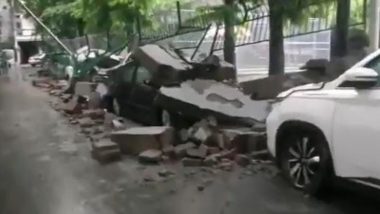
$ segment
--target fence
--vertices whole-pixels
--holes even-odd
[[[156,21],[153,27],[145,28],[140,29],[140,35],[141,43],[171,43],[190,57],[196,59],[200,59],[212,52],[220,56],[224,45],[224,29],[223,25],[213,25],[212,19],[205,15],[200,15],[193,10],[189,10],[181,9],[179,8],[157,13],[155,17]],[[322,18],[311,18],[300,24],[288,24],[284,30],[285,38],[285,45],[286,65],[293,67],[303,63],[310,58],[329,58],[330,36],[330,31],[335,27],[335,13],[333,9],[332,11]],[[243,11],[237,16],[246,18],[246,22],[236,26],[235,31],[237,51],[237,63],[239,67],[247,68],[256,67],[264,67],[268,65],[269,17],[269,9],[267,5],[258,6],[252,5],[245,11]],[[124,45],[127,38],[122,34],[111,34],[109,42],[105,34],[93,35],[71,39],[62,39],[63,43],[73,52],[80,48],[88,45],[94,49],[114,50]],[[366,14],[366,0],[358,0],[363,2],[361,7],[353,9],[352,13],[357,13],[362,10],[362,15],[350,21],[350,26],[364,26]],[[51,39],[44,39],[46,45],[56,50],[59,47],[53,43]]]

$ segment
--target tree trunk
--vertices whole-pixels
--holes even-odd
[[[79,19],[77,20],[77,24],[78,36],[80,37],[84,36],[84,32],[85,24],[83,20],[84,19]]]
[[[349,29],[350,9],[350,0],[338,0],[337,8],[336,25],[336,29],[332,31],[332,36],[331,49],[330,58],[332,59],[345,56],[347,53],[347,45]]]
[[[111,40],[110,29],[108,29],[106,33],[107,41],[107,49],[105,50],[110,51],[111,47]]]
[[[269,53],[269,75],[285,74],[284,73],[285,61],[284,48],[283,25],[283,18],[284,18],[282,6],[279,5],[277,0],[268,0],[269,5],[270,25],[270,30]]]
[[[234,28],[234,14],[225,14],[224,21],[225,26],[224,39],[224,49],[223,47],[224,59],[225,61],[235,65],[235,47]],[[231,13],[233,12],[234,0],[225,0],[224,2],[226,6],[231,8]]]

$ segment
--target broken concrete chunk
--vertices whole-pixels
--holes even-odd
[[[219,164],[218,168],[219,168],[226,171],[232,171],[233,167],[233,163],[230,161],[223,161]]]
[[[116,149],[110,149],[97,151],[93,150],[92,151],[91,153],[93,158],[97,160],[101,163],[104,164],[119,160],[121,159],[121,154],[119,149],[118,148]]]
[[[246,155],[242,154],[238,154],[237,156],[236,154],[235,160],[237,164],[243,167],[245,167],[249,165],[251,161],[249,157]]]
[[[165,147],[162,149],[163,154],[169,157],[171,157],[175,156],[174,148],[175,150],[174,146],[170,145]]]
[[[264,121],[269,113],[268,107],[269,105],[268,101],[255,101],[250,98],[251,97],[246,95],[237,87],[231,86],[221,82],[196,79],[197,80],[182,82],[180,87],[161,87],[160,90],[161,95],[188,104],[196,105],[197,108],[204,110],[208,110],[216,113],[219,117],[222,115],[232,118],[241,120],[258,121]],[[203,93],[199,93],[195,88],[200,81],[206,87],[203,87]],[[166,107],[164,103],[164,107]]]
[[[253,127],[252,128],[253,131],[258,132],[266,132],[266,124],[264,123],[255,123]]]
[[[123,118],[119,118],[112,120],[112,127],[116,130],[122,130],[126,128],[125,122]]]
[[[90,118],[95,120],[96,119],[100,119],[104,118],[105,113],[103,109],[91,109],[87,110],[83,110],[82,115],[85,117],[90,117]]]
[[[87,117],[83,118],[82,118],[78,120],[79,124],[82,128],[89,128],[95,125],[95,123],[91,118]]]
[[[102,151],[111,150],[119,149],[118,145],[115,143],[114,143],[107,139],[102,139],[104,140],[101,140],[97,142],[93,142],[92,145],[92,150],[94,150],[98,152],[98,151]]]
[[[181,129],[179,132],[180,139],[182,142],[186,142],[189,138],[188,130],[184,129]]]
[[[167,177],[175,174],[175,173],[166,169],[164,169],[160,171],[159,170],[158,175],[161,177]]]
[[[232,149],[228,150],[225,150],[217,154],[214,155],[219,159],[226,159],[233,160],[236,154],[237,154],[236,149]]]
[[[201,145],[197,148],[191,148],[186,150],[186,154],[188,157],[195,158],[204,159],[207,155],[208,148],[207,146],[202,144],[203,145]]]
[[[207,157],[206,157],[203,162],[205,166],[211,167],[217,164],[218,163],[218,159],[217,158],[215,155],[211,155]]]
[[[71,94],[62,94],[60,97],[63,102],[68,103],[66,102],[70,101],[70,99],[74,96]]]
[[[253,131],[249,129],[239,128],[235,128],[237,129],[224,129],[222,130],[225,135],[230,137],[229,141],[230,140],[233,147],[236,148],[238,153],[247,153],[265,148],[266,146],[266,137],[265,133],[257,132]]]
[[[81,95],[79,96],[89,97],[91,93],[92,92],[96,90],[97,83],[87,82],[77,82],[75,86],[75,95]]]
[[[198,167],[203,165],[203,161],[201,159],[189,158],[183,158],[182,161],[183,166],[188,167]]]
[[[267,149],[263,149],[265,150],[255,151],[250,154],[251,158],[258,160],[269,160],[270,158],[270,154],[268,150]]]
[[[225,147],[225,144],[223,135],[218,133],[212,133],[203,143],[208,146],[213,147],[218,147],[222,149],[226,148]]]
[[[96,135],[99,134],[104,133],[105,132],[104,127],[100,126],[99,127],[95,127],[92,129],[92,133],[90,133]]]
[[[111,134],[111,140],[119,145],[123,153],[130,154],[138,154],[146,150],[153,149],[160,150],[172,144],[174,138],[173,129],[169,127],[139,127],[137,128],[133,128],[121,131],[116,131]]]
[[[79,98],[75,97],[72,99],[67,103],[63,105],[63,108],[62,108],[65,113],[72,114],[80,114],[82,110],[82,108],[79,102],[78,103],[78,99]]]
[[[89,98],[88,105],[89,109],[97,109],[101,107],[101,97],[100,93],[99,93],[95,91],[94,91],[89,94]]]
[[[179,158],[185,157],[186,155],[187,150],[190,149],[194,148],[197,146],[194,143],[190,142],[187,143],[178,145],[174,148],[174,152],[176,157]]]
[[[218,124],[217,119],[213,116],[208,116],[207,118],[208,124],[210,127],[215,128],[219,125]]]
[[[93,130],[90,128],[84,128],[81,130],[81,134],[82,133],[85,135],[90,135],[91,134]]]
[[[106,127],[107,128],[113,128],[113,123],[112,121],[118,117],[114,114],[109,112],[105,112],[104,119],[104,124]]]
[[[151,150],[147,150],[139,154],[139,162],[142,163],[157,163],[161,161],[162,152],[159,150],[149,149]]]
[[[207,128],[203,127],[199,127],[201,128],[198,128],[192,136],[192,137],[201,142],[207,141],[206,140],[210,135],[211,137],[212,132]]]
[[[207,154],[209,154],[210,155],[219,153],[221,150],[217,147],[208,147]]]

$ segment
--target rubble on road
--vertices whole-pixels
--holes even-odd
[[[112,126],[110,126],[116,130],[124,130],[126,128],[125,121],[123,118],[117,118],[112,120]]]
[[[215,116],[219,121],[251,125],[259,121],[264,121],[269,113],[269,101],[255,101],[250,98],[250,96],[246,95],[236,87],[225,83],[212,80],[205,80],[197,79],[195,80],[191,80],[181,83],[180,87],[161,87],[157,101],[158,105],[167,110],[180,113],[181,109],[186,109],[186,113],[181,113],[193,118],[205,118],[209,115]]]
[[[207,154],[208,148],[207,146],[202,144],[203,145],[201,145],[197,148],[191,148],[186,150],[186,156],[193,158],[203,159],[206,158]]]
[[[169,170],[165,169],[164,169],[160,171],[159,170],[158,175],[161,177],[167,177],[175,175],[175,173]]]
[[[119,145],[123,153],[128,154],[137,155],[145,150],[154,149],[160,150],[168,146],[173,144],[174,136],[174,132],[173,128],[167,127],[140,127],[136,128],[131,128],[126,130],[111,132],[111,140]]]
[[[243,167],[244,167],[248,166],[251,162],[251,158],[250,160],[249,156],[242,154],[238,154],[235,158],[237,164]]]
[[[83,110],[82,115],[84,117],[88,117],[94,120],[99,119],[104,119],[105,115],[105,111],[102,109],[89,109],[87,110]]]
[[[238,153],[248,153],[254,151],[260,150],[266,148],[266,133],[264,132],[260,132],[252,131],[251,129],[247,128],[226,128],[221,130],[223,133],[227,138],[230,144],[235,148],[236,148]]]
[[[107,163],[121,159],[121,153],[119,148],[117,144],[114,143],[109,140],[103,139],[103,140],[96,142],[92,142],[92,146],[91,151],[92,157],[97,160],[101,163]]]
[[[191,142],[186,142],[188,143],[178,145],[175,147],[174,148],[174,154],[176,158],[180,158],[185,157],[188,149],[191,149],[196,147],[196,145],[195,144]]]
[[[188,167],[199,167],[203,166],[203,161],[201,159],[195,158],[191,158],[185,157],[187,158],[183,158],[181,161],[183,165],[183,166]]]
[[[95,91],[93,91],[89,94],[88,107],[90,109],[97,109],[101,107],[101,101],[102,99],[100,93]]]
[[[252,100],[250,94],[245,94],[231,79],[235,78],[234,67],[214,56],[210,56],[200,63],[188,63],[182,58],[174,53],[170,53],[155,45],[146,45],[138,49],[134,55],[135,60],[139,60],[142,65],[154,74],[152,80],[158,92],[155,102],[160,108],[192,118],[195,123],[189,127],[183,127],[176,133],[175,127],[144,127],[128,128],[128,121],[104,110],[101,106],[102,96],[108,93],[104,83],[82,82],[76,82],[74,94],[63,94],[67,82],[54,81],[49,79],[33,82],[36,86],[47,90],[50,95],[57,96],[62,103],[51,105],[58,110],[62,110],[69,119],[69,123],[80,126],[81,130],[92,142],[91,155],[97,160],[102,163],[120,159],[121,153],[138,156],[139,163],[159,163],[164,160],[172,159],[181,162],[184,167],[210,167],[230,171],[239,166],[248,168],[262,158],[268,160],[267,154],[257,152],[265,149],[265,126],[264,122],[269,112],[269,101],[260,101]],[[169,172],[160,172],[159,177],[167,177]]]
[[[89,117],[84,117],[86,118],[82,118],[78,120],[80,127],[85,128],[89,128],[94,126],[95,124],[95,122]]]
[[[158,150],[150,149],[139,154],[138,158],[140,163],[156,164],[160,162],[161,161],[162,151]]]
[[[96,83],[88,82],[77,82],[75,85],[75,95],[77,96],[90,97],[90,94],[96,90],[97,85]]]

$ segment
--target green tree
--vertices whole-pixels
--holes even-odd
[[[69,38],[75,37],[79,35],[83,35],[84,25],[83,20],[79,17],[74,17],[73,13],[78,6],[78,2],[74,0],[25,0],[27,6],[54,32],[60,37]]]

